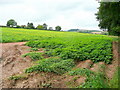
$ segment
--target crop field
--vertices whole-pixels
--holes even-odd
[[[90,59],[94,62],[104,61],[106,63],[110,63],[110,62],[112,59],[112,38],[108,37],[109,36],[99,35],[85,34],[81,33],[63,32],[48,31],[36,30],[17,29],[16,29],[10,28],[2,28],[2,41],[3,43],[10,42],[15,42],[30,41],[25,44],[33,48],[45,48],[46,54],[49,56],[58,56],[62,58],[63,59],[68,59],[81,60],[85,60]]]
[[[31,49],[30,49],[32,52],[27,53],[23,55],[22,54],[22,58],[28,56],[37,64],[25,69],[25,73],[31,73],[36,71],[43,72],[50,72],[54,73],[58,75],[62,75],[68,72],[68,75],[74,76],[75,75],[86,75],[87,79],[87,83],[85,83],[82,85],[80,86],[79,84],[78,88],[104,88],[109,87],[103,83],[105,83],[103,79],[104,79],[104,75],[103,73],[97,74],[87,69],[81,69],[79,68],[72,70],[76,65],[77,62],[81,61],[90,60],[94,63],[103,62],[106,64],[110,64],[111,63],[113,59],[112,48],[112,43],[114,39],[115,38],[104,35],[87,34],[74,32],[61,32],[57,31],[37,30],[27,29],[7,28],[2,28],[2,43],[17,42],[26,42],[25,45],[31,47]],[[44,50],[42,51],[44,52],[36,52],[40,49]],[[50,58],[45,58],[45,56],[46,55]]]

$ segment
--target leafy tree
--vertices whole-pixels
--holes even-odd
[[[16,28],[21,28],[21,26],[17,25]]]
[[[60,31],[61,30],[61,26],[56,26],[55,29],[56,31]]]
[[[47,30],[47,24],[45,22],[43,25],[43,29],[46,30]]]
[[[51,27],[49,27],[49,30],[53,30],[53,28]]]
[[[27,26],[25,25],[21,25],[21,28],[27,28]]]
[[[34,27],[33,23],[29,23],[29,21],[27,24],[27,28],[30,29],[34,29]]]
[[[17,22],[13,19],[11,19],[7,21],[7,25],[8,27],[12,27],[17,26]]]
[[[38,25],[36,28],[40,30],[43,30],[43,28],[44,30],[43,25]]]
[[[99,27],[102,29],[108,30],[109,34],[112,35],[120,35],[120,2],[100,2],[100,7],[98,9],[100,10],[96,13],[97,19],[99,22]]]

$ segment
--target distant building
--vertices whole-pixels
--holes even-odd
[[[90,32],[93,34],[102,34],[102,32]]]

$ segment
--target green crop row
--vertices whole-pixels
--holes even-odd
[[[111,40],[97,40],[81,41],[81,42],[79,41],[74,43],[64,42],[64,39],[63,42],[62,42],[58,40],[59,41],[54,41],[54,39],[52,40],[44,40],[38,41],[40,40],[36,41],[30,41],[26,43],[26,45],[34,48],[45,48],[46,52],[45,53],[49,56],[58,56],[62,58],[63,59],[68,59],[81,60],[85,60],[90,59],[94,62],[104,61],[106,63],[110,63],[112,59],[112,45]]]
[[[29,52],[31,53],[27,53],[21,56],[24,57],[28,56],[33,60],[39,60],[43,58],[42,53],[36,52]]]
[[[36,71],[52,72],[56,73],[57,74],[64,74],[64,73],[69,71],[70,70],[75,66],[74,61],[70,59],[64,60],[63,60],[59,58],[49,58],[41,60],[38,62],[38,65],[35,65],[25,70],[26,73],[30,73]]]

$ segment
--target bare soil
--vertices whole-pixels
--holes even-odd
[[[0,86],[1,84],[3,88],[65,88],[74,87],[79,85],[85,82],[86,78],[82,76],[71,76],[66,74],[62,75],[59,75],[52,73],[39,72],[35,73],[25,74],[24,71],[27,68],[33,65],[34,64],[32,60],[28,57],[24,58],[20,56],[22,55],[29,52],[30,47],[23,45],[27,42],[19,42],[17,43],[2,43],[2,55],[0,58],[2,59],[0,63],[0,68],[2,68],[2,70],[0,73],[3,76],[0,76],[0,79],[2,79],[2,82],[0,82]],[[118,65],[118,56],[119,58],[118,51],[118,42],[113,42],[113,60],[111,64],[106,65],[104,62],[94,63],[91,60],[87,60],[83,61],[77,63],[76,67],[72,69],[79,68],[86,68],[91,70],[95,72],[101,71],[101,72],[105,71],[106,76],[110,79],[113,77],[114,73],[115,72]],[[13,76],[15,75],[24,75],[26,78],[18,80],[11,80],[7,79],[11,76]],[[43,49],[39,49],[38,53],[39,52],[44,52]],[[98,66],[104,65],[106,68],[104,69],[101,67]],[[50,58],[48,57],[46,56],[46,58]]]
[[[1,61],[2,67],[2,78],[4,79],[12,75],[19,74],[17,73],[22,73],[24,69],[31,66],[31,62],[30,58],[26,57],[28,58],[22,58],[21,55],[30,52],[27,50],[31,47],[25,46],[24,47],[25,42],[21,42],[17,43],[3,43],[2,46],[2,63]]]
[[[118,42],[113,42],[113,47],[112,45],[113,53],[113,59],[111,64],[106,65],[106,71],[105,69],[106,75],[109,79],[113,79],[112,78],[115,72],[117,67],[118,67],[118,63],[120,62],[118,62],[120,58],[119,47],[118,48],[119,44]]]

